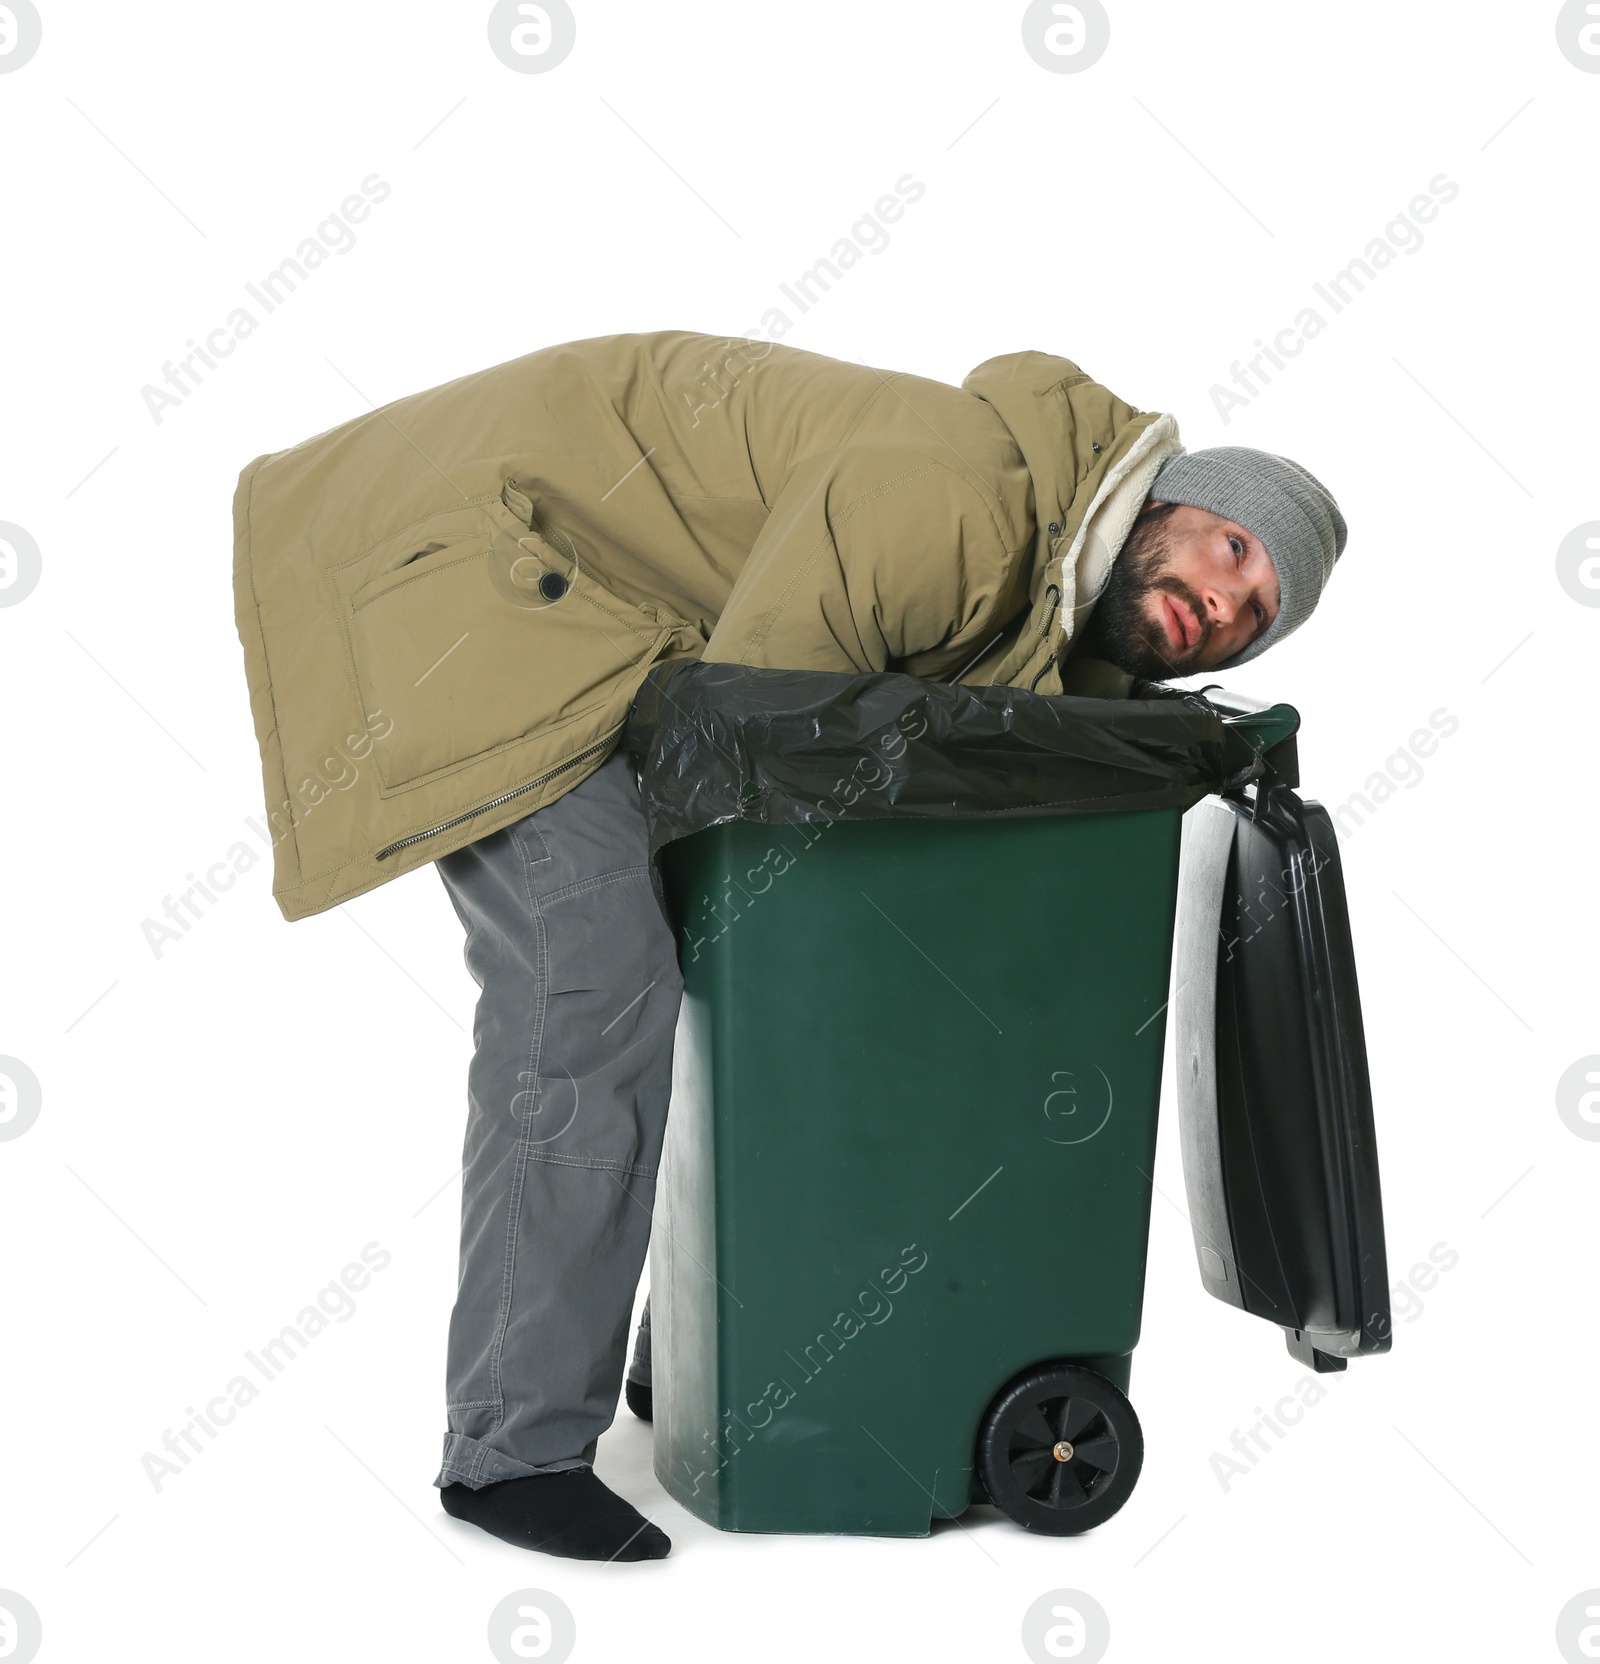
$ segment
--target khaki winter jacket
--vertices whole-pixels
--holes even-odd
[[[312,915],[499,828],[569,790],[605,759],[647,670],[661,660],[688,656],[768,667],[880,671],[1063,692],[1111,693],[1128,691],[1119,671],[1066,660],[1071,634],[1092,605],[1159,463],[1180,450],[1172,417],[1136,411],[1065,359],[1028,351],[996,358],[976,368],[960,388],[767,343],[666,331],[557,345],[396,402],[246,467],[235,498],[235,598],[275,848],[274,894],[288,919]]]

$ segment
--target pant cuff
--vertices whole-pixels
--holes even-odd
[[[442,1466],[433,1483],[437,1487],[458,1483],[475,1490],[504,1480],[563,1471],[592,1465],[590,1458],[581,1455],[540,1466],[531,1465],[508,1456],[479,1440],[454,1432],[444,1434]]]

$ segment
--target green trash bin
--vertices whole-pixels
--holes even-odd
[[[663,900],[678,935],[685,986],[651,1262],[656,1474],[691,1513],[725,1530],[914,1536],[989,1495],[1018,1522],[1055,1533],[1096,1525],[1127,1498],[1143,1455],[1138,1423],[1126,1396],[1139,1334],[1183,810],[1207,791],[1246,777],[1296,720],[1285,706],[1224,731],[1214,710],[1196,726],[1193,704],[1047,700],[885,676],[853,678],[698,667],[670,679],[645,731],[674,726],[679,749],[651,753],[643,771]]]

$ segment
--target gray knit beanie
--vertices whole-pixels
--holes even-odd
[[[1333,497],[1309,472],[1286,458],[1248,447],[1219,447],[1171,457],[1159,470],[1148,494],[1152,499],[1197,507],[1243,525],[1263,544],[1276,569],[1281,591],[1279,611],[1268,628],[1225,664],[1244,664],[1295,630],[1310,616],[1347,540],[1347,525]]]

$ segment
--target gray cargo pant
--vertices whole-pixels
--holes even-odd
[[[437,1486],[458,1482],[470,1487],[592,1463],[599,1436],[613,1420],[621,1387],[632,1305],[645,1256],[670,1091],[672,1044],[682,988],[673,937],[652,891],[647,862],[646,825],[631,761],[617,751],[577,787],[521,820],[436,863],[466,933],[466,964],[482,991],[476,1010],[464,1160],[459,1288],[450,1323],[447,1364],[447,1431]]]

